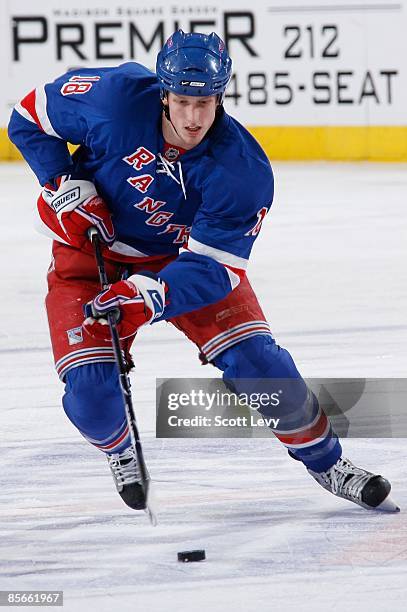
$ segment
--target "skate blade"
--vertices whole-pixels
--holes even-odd
[[[383,502],[373,509],[377,511],[395,513],[400,512],[400,509],[390,496],[389,494],[383,501]]]

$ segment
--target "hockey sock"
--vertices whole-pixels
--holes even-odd
[[[226,350],[214,360],[215,365],[223,371],[225,383],[237,393],[267,393],[281,391],[279,405],[260,408],[258,412],[267,417],[279,418],[278,428],[272,430],[280,441],[284,444],[293,457],[303,462],[306,467],[319,472],[329,469],[341,455],[342,451],[340,443],[329,422],[328,418],[320,407],[316,398],[309,390],[297,369],[289,352],[276,344],[270,336],[260,335],[242,341]]]
[[[95,363],[73,368],[67,372],[65,379],[66,384],[63,405],[65,412],[70,420],[87,440],[96,447],[106,453],[120,453],[130,445],[130,437],[115,363]]]

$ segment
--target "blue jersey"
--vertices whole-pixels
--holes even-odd
[[[162,113],[158,82],[156,75],[137,63],[130,62],[114,68],[83,69],[68,73],[28,94],[14,109],[9,126],[9,136],[20,150],[42,184],[64,174],[93,181],[112,212],[117,239],[111,249],[111,257],[144,258],[154,256],[175,255],[176,259],[162,270],[160,276],[169,286],[170,303],[165,312],[167,318],[216,302],[226,296],[237,284],[245,272],[252,246],[273,198],[273,173],[267,157],[253,137],[234,119],[221,109],[211,129],[200,144],[180,155],[177,148],[165,146],[161,129]],[[68,151],[67,142],[80,145],[72,157]]]

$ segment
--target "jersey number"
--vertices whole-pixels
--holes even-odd
[[[92,87],[94,82],[97,82],[100,78],[99,76],[87,77],[85,76],[75,75],[70,78],[68,82],[64,83],[60,91],[63,96],[75,94],[84,94],[88,92]]]

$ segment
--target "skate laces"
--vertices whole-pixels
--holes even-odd
[[[367,482],[372,478],[372,474],[362,469],[355,466],[348,460],[342,457],[329,470],[321,475],[326,482],[330,487],[333,494],[348,497],[352,499],[356,499],[360,501],[363,489]]]
[[[119,487],[141,482],[141,477],[137,462],[135,449],[131,446],[120,453],[116,454],[107,455],[108,463],[117,484]]]

